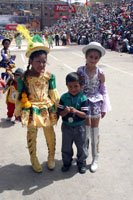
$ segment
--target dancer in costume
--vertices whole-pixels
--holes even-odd
[[[28,39],[29,45],[25,55],[29,58],[29,62],[26,70],[23,77],[18,79],[18,96],[16,100],[16,109],[15,114],[21,117],[22,124],[27,126],[27,141],[32,167],[36,172],[42,172],[42,167],[39,162],[36,153],[36,141],[38,128],[43,127],[44,133],[48,147],[48,169],[53,170],[55,167],[55,163],[54,159],[55,153],[55,144],[56,140],[53,126],[57,123],[57,116],[56,112],[57,108],[57,105],[59,101],[59,96],[57,90],[56,91],[55,75],[52,74],[46,71],[47,54],[49,53],[50,49],[44,45],[43,41],[39,35],[35,35],[32,39],[29,35],[28,30],[19,25],[17,28],[18,31],[24,34],[24,36]]]
[[[62,95],[58,106],[58,111],[61,116],[63,121],[62,126],[62,156],[63,164],[62,171],[64,172],[68,171],[72,164],[73,150],[72,146],[74,141],[77,148],[77,160],[78,172],[82,174],[86,172],[86,160],[87,156],[86,139],[86,129],[84,121],[85,123],[86,116],[88,113],[88,100],[85,95],[81,93],[80,77],[79,76],[76,72],[71,72],[73,73],[68,74],[66,78],[66,83],[68,90],[68,92]]]
[[[14,114],[15,106],[15,98],[17,90],[17,81],[18,77],[19,77],[24,73],[23,69],[19,68],[17,69],[16,70],[13,74],[14,76],[15,77],[8,79],[7,85],[6,83],[4,90],[3,91],[4,94],[7,90],[6,102],[7,106],[7,119],[5,120],[10,121],[11,121]],[[16,123],[20,121],[20,118],[15,116],[15,120],[14,123]]]
[[[48,41],[49,47],[50,49],[52,47],[53,49],[54,37],[52,34],[53,33],[49,33],[48,37]]]
[[[6,80],[10,77],[8,76],[12,76],[12,69],[15,68],[15,64],[14,61],[16,57],[15,55],[10,55],[10,51],[9,49],[11,42],[9,39],[5,39],[2,41],[3,49],[1,51],[2,60],[0,62],[0,67],[5,68],[6,72],[1,74],[1,78],[3,79],[6,78]]]
[[[91,139],[92,155],[91,171],[94,172],[97,170],[98,166],[98,162],[99,144],[99,124],[100,118],[102,118],[105,116],[106,112],[110,110],[111,108],[109,100],[105,83],[105,76],[102,70],[98,68],[97,67],[96,65],[99,61],[101,57],[105,55],[106,51],[105,50],[101,45],[100,43],[96,42],[91,42],[90,44],[84,47],[82,51],[85,55],[87,65],[78,68],[78,74],[80,75],[82,82],[82,89],[83,93],[87,96],[89,103],[89,114],[86,120],[86,127],[87,141],[86,141],[89,148],[89,138]]]
[[[19,48],[17,49],[21,49],[22,39],[21,35],[19,34],[21,33],[18,33],[15,38],[15,42],[17,47]]]

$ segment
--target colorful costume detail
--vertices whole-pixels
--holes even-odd
[[[6,92],[7,88],[6,88],[8,85],[7,97],[6,95],[7,110],[8,110],[7,115],[9,118],[12,118],[14,114],[15,106],[15,100],[17,89],[17,82],[14,80],[9,81],[11,80],[9,80],[6,85],[5,90],[2,92]]]
[[[18,78],[18,94],[16,100],[16,106],[15,111],[16,115],[21,117],[22,124],[27,126],[28,131],[27,132],[27,141],[32,167],[36,172],[42,172],[42,168],[38,160],[36,153],[36,145],[37,130],[40,126],[43,128],[48,148],[49,153],[48,154],[48,167],[51,171],[55,166],[54,155],[55,157],[55,133],[53,127],[57,122],[57,116],[56,112],[57,108],[57,105],[59,101],[59,96],[57,90],[56,91],[55,76],[49,73],[44,70],[39,77],[27,75],[25,80]],[[44,42],[40,36],[36,35],[31,39],[29,32],[25,26],[18,25],[16,29],[22,35],[28,40],[28,45],[26,53],[26,57],[30,58],[31,54],[34,52],[42,50],[48,54],[50,50],[47,46],[45,46]],[[28,88],[29,96],[24,89],[25,85]],[[21,102],[18,97],[21,93]]]
[[[89,110],[90,110],[88,118],[89,117],[94,118],[99,117],[101,116],[101,112],[106,112],[110,111],[111,108],[110,103],[107,92],[105,83],[101,83],[100,80],[101,75],[103,74],[102,70],[98,68],[96,69],[96,73],[93,78],[89,78],[85,71],[86,70],[86,66],[83,66],[78,68],[78,72],[81,78],[82,82],[82,90],[83,92],[87,97],[89,101]]]
[[[57,105],[59,101],[59,98],[57,90],[56,91],[55,77],[54,75],[44,71],[44,73],[40,76],[39,77],[27,76],[26,80],[30,95],[29,95],[28,99],[31,104],[31,108],[29,108],[21,107],[22,103],[16,97],[16,106],[15,113],[17,116],[21,116],[21,120],[23,125],[26,125],[28,129],[27,136],[27,142],[31,159],[32,166],[35,171],[37,172],[41,172],[42,168],[40,164],[36,155],[36,146],[37,128],[42,127],[43,127],[44,132],[49,151],[48,160],[48,168],[52,170],[55,166],[54,160],[55,150],[55,133],[53,127],[57,122],[57,114],[56,116]],[[18,79],[18,93],[17,97],[22,90],[24,84],[23,79],[19,78]]]
[[[0,97],[1,99],[3,89],[5,88],[5,83],[0,77]]]
[[[16,35],[15,41],[16,45],[20,50],[22,42],[22,38],[19,34],[17,37]]]
[[[96,69],[96,73],[91,79],[86,73],[86,66],[83,66],[78,68],[78,71],[77,71],[81,78],[82,82],[82,91],[86,96],[88,98],[89,106],[89,113],[88,118],[92,118],[90,119],[96,118],[100,118],[102,112],[107,112],[111,110],[110,102],[109,99],[105,83],[101,83],[100,79],[103,73],[101,69],[97,68]],[[92,154],[92,159],[93,157],[92,163],[93,165],[91,166],[94,166],[94,161],[95,163],[98,161],[99,145],[99,128],[95,127],[96,128],[91,128],[88,126],[86,126],[86,130],[87,134],[88,134],[86,140],[87,146],[89,149],[89,138],[91,138]]]
[[[8,78],[9,76],[10,75],[12,74],[12,69],[15,68],[15,63],[13,62],[15,59],[15,57],[10,55],[10,51],[8,48],[8,50],[4,48],[1,50],[1,54],[2,60],[0,62],[0,67],[7,69],[6,70],[6,72],[1,74],[1,78],[4,79],[5,76],[7,81]]]

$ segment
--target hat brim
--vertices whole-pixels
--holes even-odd
[[[14,75],[21,75],[21,73],[11,73]]]
[[[104,56],[106,52],[106,50],[101,46],[102,47],[93,45],[87,45],[89,46],[85,46],[82,50],[82,51],[86,56],[86,53],[89,49],[93,49],[97,50],[101,52],[101,56]]]
[[[16,75],[21,75],[25,72],[20,73],[16,73],[14,72],[11,74]]]
[[[46,52],[48,54],[50,52],[50,48],[49,48],[45,46],[37,46],[35,47],[34,47],[31,49],[27,51],[25,55],[27,56],[25,57],[30,57],[31,54],[36,51],[42,50]]]

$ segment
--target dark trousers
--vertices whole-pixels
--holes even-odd
[[[86,128],[84,124],[72,127],[67,125],[63,123],[62,124],[62,128],[61,126],[62,132],[62,156],[63,164],[66,165],[71,165],[73,154],[73,144],[74,142],[77,148],[77,165],[80,166],[86,166],[86,159],[88,154],[87,152],[86,143],[85,145],[86,137]]]
[[[56,46],[59,46],[59,40],[55,40]]]

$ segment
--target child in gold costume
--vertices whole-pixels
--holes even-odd
[[[55,134],[53,126],[57,123],[57,117],[56,113],[57,107],[59,100],[59,96],[56,87],[55,80],[55,76],[46,71],[47,54],[49,53],[50,49],[44,45],[40,37],[37,35],[32,38],[28,38],[29,43],[28,48],[26,52],[26,56],[29,57],[29,63],[27,69],[22,77],[18,79],[18,83],[17,90],[18,92],[16,100],[16,105],[15,112],[16,116],[21,116],[22,124],[27,126],[27,141],[32,167],[36,172],[42,172],[42,167],[39,162],[36,153],[36,144],[37,132],[38,128],[43,127],[44,133],[48,147],[49,152],[48,157],[48,169],[53,170],[55,166],[54,155],[55,157]],[[19,26],[18,31],[22,33],[23,31],[23,27]]]

